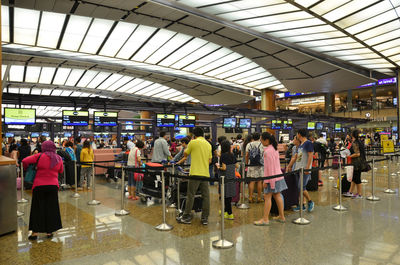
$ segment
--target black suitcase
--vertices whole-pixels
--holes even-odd
[[[311,173],[311,178],[307,184],[306,189],[308,191],[317,191],[318,189],[318,170],[312,170]]]
[[[350,183],[347,179],[347,174],[343,174],[342,177],[342,194],[346,193],[350,190],[351,182]],[[337,188],[339,189],[339,185]]]
[[[162,190],[161,173],[159,172],[150,172],[150,171],[144,174],[142,192],[145,195],[149,195],[147,196],[158,198],[162,198]],[[169,177],[165,176],[165,190],[168,190],[169,182]]]

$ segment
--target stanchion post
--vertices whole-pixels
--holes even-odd
[[[88,202],[88,205],[99,205],[100,203],[100,201],[96,200],[95,197],[95,187],[96,189],[95,180],[95,171],[94,164],[93,161],[91,166],[92,168],[92,193],[91,198],[92,200]]]
[[[21,212],[17,210],[17,217],[20,217],[24,215],[24,212]]]
[[[372,195],[367,197],[367,200],[374,201],[379,201],[380,199],[379,197],[375,196],[375,158],[373,158],[372,161]]]
[[[166,223],[166,209],[165,190],[165,177],[164,170],[161,171],[162,188],[162,199],[163,223],[159,225],[156,226],[155,229],[161,231],[168,231],[173,229],[173,226]]]
[[[24,171],[22,161],[20,167],[21,167],[20,171],[21,175],[21,187],[20,192],[21,196],[20,200],[17,201],[17,203],[27,203],[28,201],[28,200],[24,198]]]
[[[71,196],[74,198],[79,198],[80,196],[78,192],[78,188],[77,175],[77,166],[76,161],[77,160],[73,161],[74,165],[74,175],[75,189],[75,193]]]
[[[221,182],[221,189],[220,187],[221,193],[221,234],[220,239],[212,242],[213,247],[216,248],[223,249],[227,249],[233,247],[234,245],[233,243],[224,239],[224,224],[225,200],[224,182],[225,176],[223,175],[220,176]]]
[[[387,165],[388,181],[388,188],[384,190],[384,193],[393,194],[397,193],[392,189],[391,188],[391,176],[389,166],[390,160],[388,155],[387,160]]]
[[[121,168],[122,172],[121,173],[121,209],[115,212],[115,215],[118,216],[123,216],[128,215],[131,213],[127,210],[125,210],[125,168],[123,165]]]
[[[304,170],[302,167],[300,170],[300,199],[299,203],[300,211],[300,217],[294,220],[293,221],[294,224],[305,225],[309,224],[310,222],[310,221],[303,217],[303,192]]]
[[[171,182],[169,183],[176,183],[175,178],[173,177],[175,174],[175,162],[174,164],[173,162],[171,171],[172,173],[170,179]],[[175,208],[177,207],[175,203],[173,203],[169,205],[169,208]]]
[[[245,180],[241,182],[242,190],[241,202],[239,206],[236,208],[241,209],[248,209],[251,207],[245,203],[245,194],[246,176],[245,167],[245,163],[243,160],[242,165],[242,179]]]
[[[338,175],[339,185],[339,204],[333,207],[334,210],[339,211],[347,211],[347,208],[342,205],[342,176],[341,169],[342,167],[341,158],[340,156],[339,161]]]

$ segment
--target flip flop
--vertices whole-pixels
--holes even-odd
[[[270,224],[270,222],[259,221],[255,221],[253,224],[256,226],[269,226]]]
[[[278,217],[274,217],[273,220],[280,223],[285,223],[286,221],[287,220],[283,220]]]

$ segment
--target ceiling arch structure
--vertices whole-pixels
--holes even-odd
[[[34,58],[59,59],[69,61],[90,62],[96,65],[103,65],[120,68],[124,70],[134,70],[162,75],[202,86],[207,89],[196,88],[192,92],[189,86],[185,91],[194,103],[199,102],[214,103],[217,99],[225,103],[241,103],[252,98],[253,94],[261,89],[267,88],[275,90],[286,91],[283,85],[275,77],[254,61],[230,49],[203,39],[165,29],[125,22],[89,17],[21,8],[12,6],[2,6],[2,28],[3,52],[11,56],[26,55]],[[26,63],[30,64],[31,58]]]

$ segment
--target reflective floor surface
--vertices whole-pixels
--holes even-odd
[[[331,208],[337,203],[338,193],[335,181],[328,181],[328,176],[337,176],[337,170],[323,171],[324,186],[317,192],[310,192],[316,204],[315,211],[304,215],[311,223],[305,226],[295,225],[290,221],[298,217],[298,213],[286,212],[287,224],[273,223],[267,227],[256,227],[251,223],[262,216],[262,204],[250,204],[251,208],[247,210],[234,209],[235,221],[225,221],[225,238],[235,243],[234,248],[222,250],[213,248],[212,241],[219,239],[220,233],[219,201],[216,186],[211,187],[212,209],[208,227],[200,225],[200,215],[196,214],[191,225],[178,224],[175,220],[175,210],[168,207],[167,222],[174,226],[173,231],[163,232],[155,230],[154,226],[161,223],[161,204],[149,206],[137,201],[128,201],[126,207],[132,214],[118,218],[114,213],[120,206],[120,192],[118,183],[106,183],[99,178],[97,182],[96,198],[102,202],[99,206],[86,205],[92,192],[80,192],[81,197],[77,199],[71,198],[72,191],[59,191],[63,229],[59,230],[51,240],[41,237],[35,242],[27,241],[30,203],[18,205],[18,209],[26,214],[18,220],[18,232],[0,237],[0,264],[105,264],[109,265],[122,264],[305,264],[400,264],[400,227],[399,220],[400,206],[398,176],[392,176],[392,187],[397,194],[386,194],[382,191],[387,185],[387,174],[386,162],[381,162],[377,164],[376,179],[376,194],[381,200],[374,203],[365,199],[343,199],[343,203],[349,210],[345,212],[337,212]],[[362,174],[370,183],[363,184],[364,195],[371,194],[371,172]],[[389,166],[389,173],[400,171],[400,166],[393,162]],[[26,197],[30,198],[30,193],[26,191]]]

